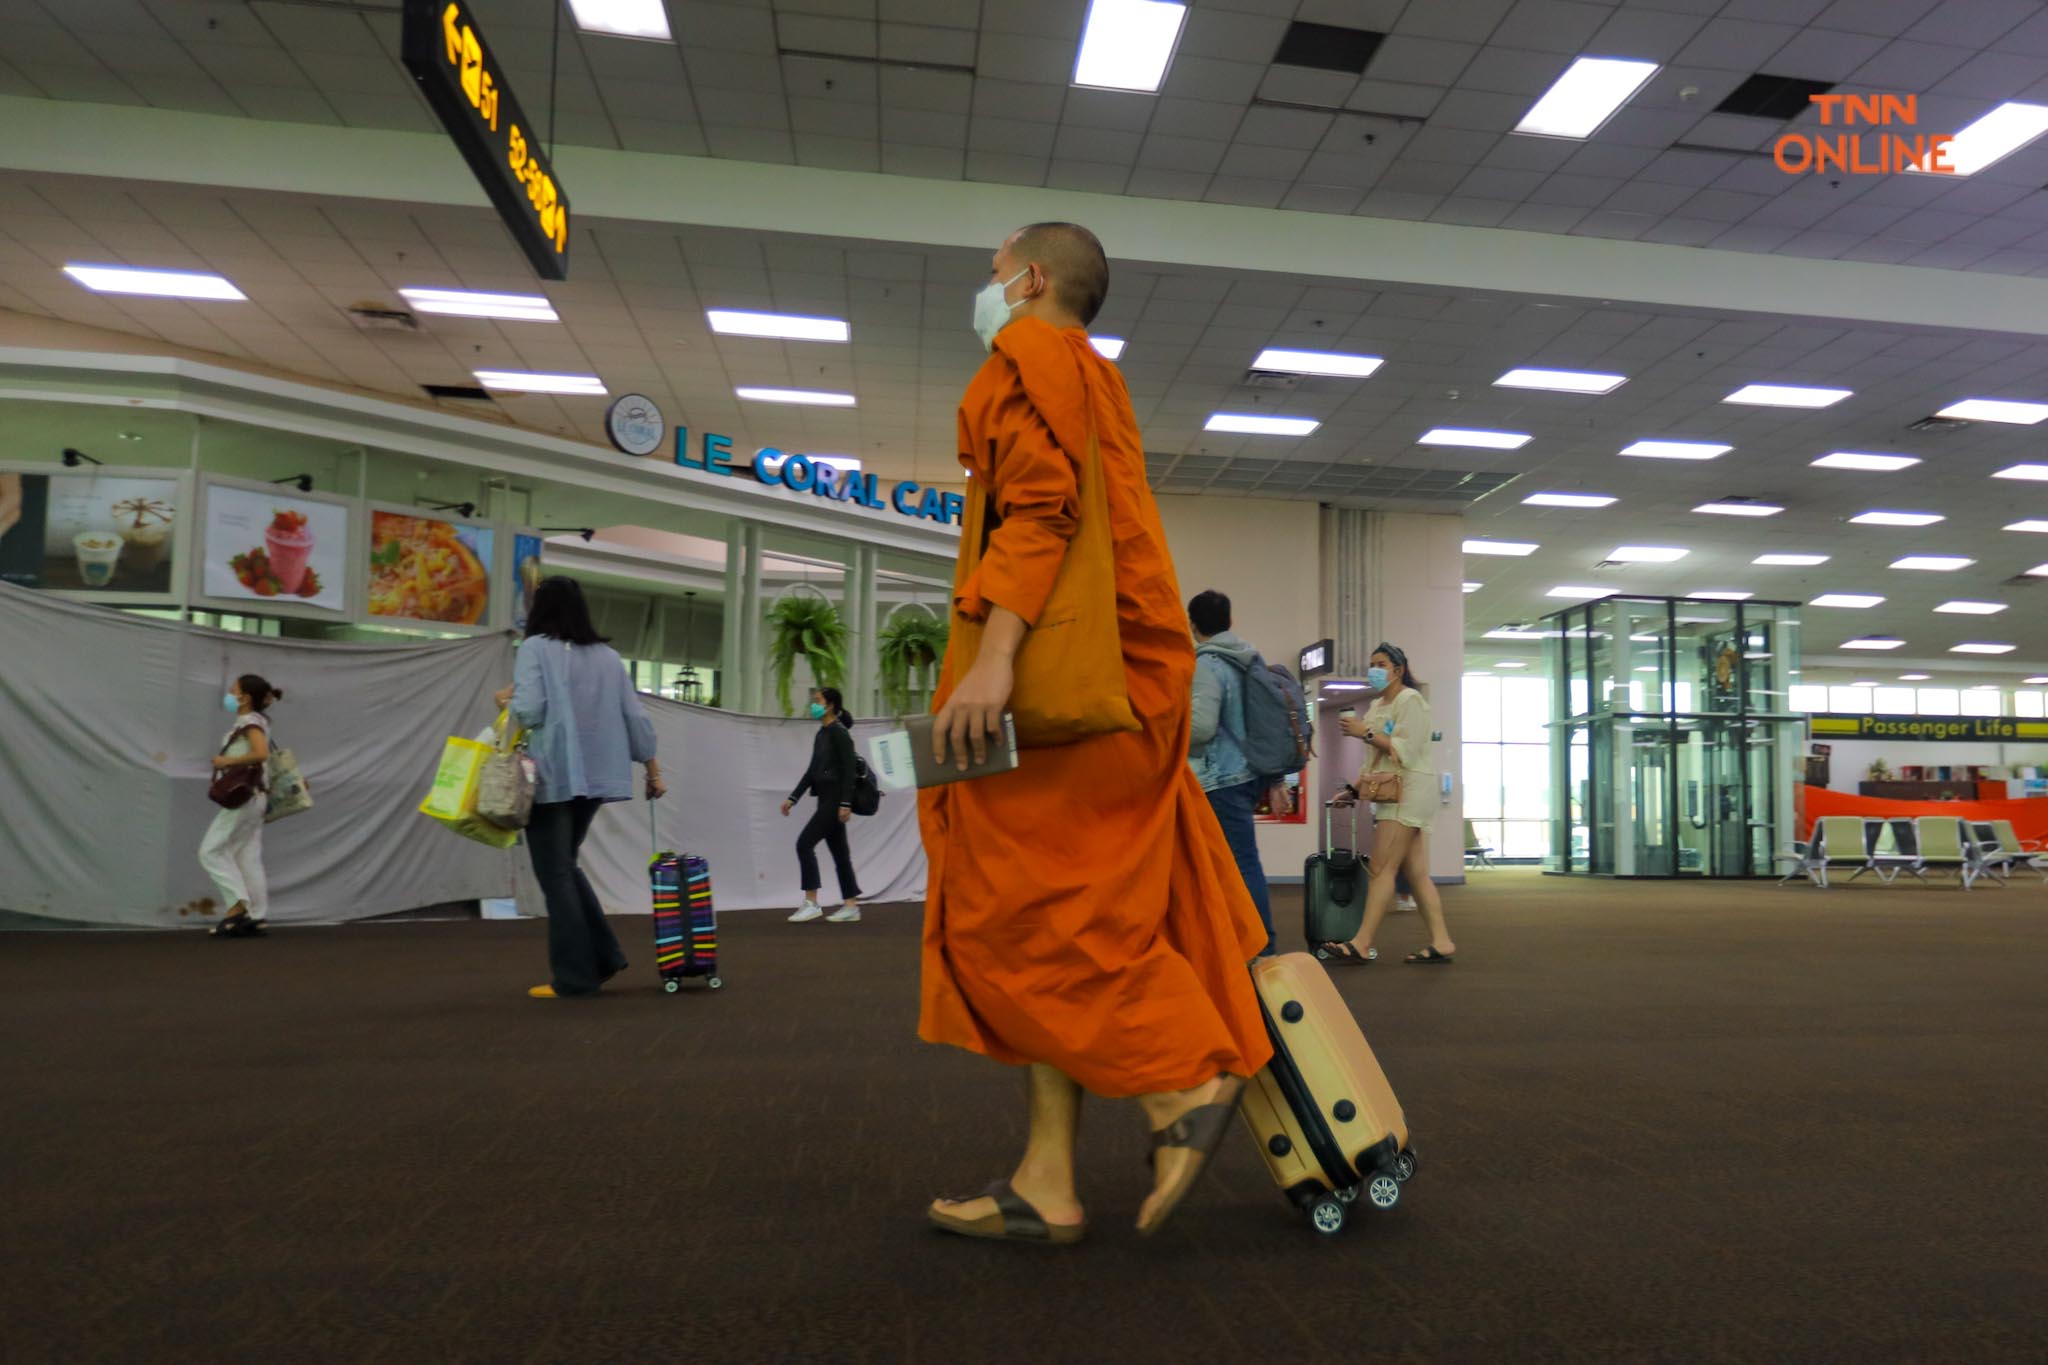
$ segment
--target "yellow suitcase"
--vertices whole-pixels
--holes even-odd
[[[1240,1110],[1276,1182],[1323,1234],[1336,1234],[1347,1221],[1349,1207],[1361,1198],[1381,1211],[1395,1208],[1416,1165],[1404,1114],[1362,1031],[1321,962],[1306,952],[1258,959],[1252,971],[1275,1056],[1245,1090]]]

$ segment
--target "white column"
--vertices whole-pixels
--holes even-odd
[[[741,700],[744,672],[741,662],[744,647],[741,603],[747,548],[744,523],[734,523],[728,530],[723,589],[721,646],[718,659],[720,702],[725,709],[742,710]]]
[[[854,632],[857,667],[850,680],[850,695],[857,695],[856,714],[871,717],[880,711],[878,672],[879,667],[877,577],[879,553],[872,545],[860,545],[856,550],[854,570],[856,613],[852,626]]]
[[[763,713],[767,709],[765,660],[763,656],[762,585],[762,527],[750,522],[741,528],[744,551],[737,607],[740,620],[740,646],[738,676],[735,681],[737,704],[731,708],[754,714]]]

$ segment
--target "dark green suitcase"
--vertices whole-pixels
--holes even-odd
[[[1304,868],[1304,930],[1308,948],[1322,958],[1321,944],[1353,940],[1362,927],[1369,877],[1368,860],[1357,848],[1357,803],[1351,804],[1351,848],[1341,850],[1333,846],[1333,802],[1324,806],[1324,835],[1321,851],[1307,858]]]

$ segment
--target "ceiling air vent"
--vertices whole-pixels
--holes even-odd
[[[1303,378],[1301,374],[1253,370],[1249,370],[1244,379],[1244,387],[1263,389],[1294,390],[1298,388]]]
[[[393,308],[377,304],[359,303],[344,310],[358,330],[390,332],[416,333],[420,330],[418,319],[411,311],[401,308]]]
[[[1952,433],[1964,430],[1973,424],[1963,419],[1929,416],[1909,425],[1906,430],[1929,433]]]
[[[1781,123],[1790,121],[1810,108],[1810,96],[1826,93],[1834,88],[1832,83],[1787,77],[1758,74],[1747,79],[1716,106],[1714,112],[1766,119]]]
[[[480,386],[464,385],[422,384],[422,389],[431,397],[437,400],[471,401],[489,403],[493,401],[488,391]]]
[[[1341,72],[1361,76],[1386,35],[1379,32],[1306,22],[1293,22],[1287,28],[1272,64]]]

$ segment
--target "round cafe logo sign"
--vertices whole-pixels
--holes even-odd
[[[623,453],[634,456],[650,455],[661,448],[666,431],[663,415],[652,399],[640,394],[630,393],[619,397],[611,403],[606,412],[606,431],[611,442]]]

